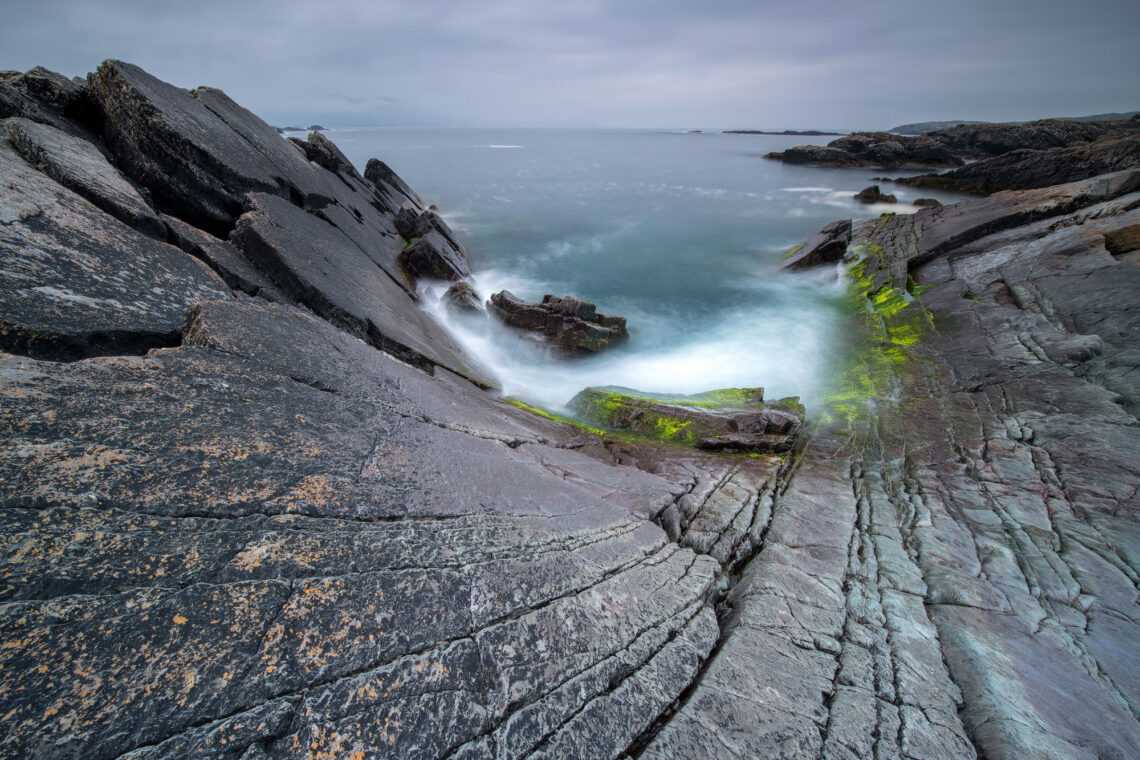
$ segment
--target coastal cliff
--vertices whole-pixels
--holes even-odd
[[[0,628],[0,755],[45,758],[620,758],[902,758],[1127,757],[1140,755],[1137,485],[1139,481],[1140,169],[843,226],[851,302],[850,351],[826,409],[813,411],[790,452],[751,455],[708,451],[570,425],[498,398],[494,380],[418,307],[417,278],[459,279],[467,269],[463,247],[413,190],[377,159],[361,175],[323,134],[292,142],[215,89],[178,90],[129,65],[109,60],[84,82],[37,70],[0,76],[0,238],[5,274],[0,290],[0,518],[3,522]],[[408,236],[431,227],[413,258]]]

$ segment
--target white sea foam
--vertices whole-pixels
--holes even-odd
[[[651,392],[695,393],[718,388],[764,385],[769,399],[797,394],[809,402],[821,392],[826,361],[833,352],[830,308],[820,308],[819,293],[837,287],[831,270],[802,276],[786,275],[784,286],[795,295],[781,313],[774,315],[765,292],[767,277],[758,276],[754,284],[757,294],[755,306],[724,313],[717,321],[694,328],[679,321],[671,326],[659,323],[676,319],[666,311],[655,314],[628,314],[630,341],[594,356],[567,358],[489,317],[456,314],[445,308],[439,300],[445,286],[433,284],[424,291],[425,308],[450,331],[465,349],[496,375],[506,394],[552,410],[561,410],[577,392],[588,386],[619,385]],[[488,271],[471,278],[482,298],[505,289],[526,300],[539,300],[544,284],[504,272]],[[676,338],[661,345],[660,335],[645,334],[675,329]]]

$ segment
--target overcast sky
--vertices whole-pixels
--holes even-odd
[[[0,0],[0,68],[24,70],[38,64],[71,75],[85,75],[106,58],[125,59],[178,86],[217,86],[273,124],[321,122],[329,126],[604,126],[706,128],[886,128],[905,122],[947,119],[1017,120],[1140,109],[1140,0],[913,0],[907,2],[780,0],[252,0]]]

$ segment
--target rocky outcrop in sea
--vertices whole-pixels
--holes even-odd
[[[625,318],[596,312],[596,304],[569,296],[561,297],[548,294],[538,303],[523,301],[508,291],[501,291],[492,295],[486,304],[488,313],[495,316],[505,324],[534,334],[550,345],[569,352],[596,352],[629,338]]]
[[[292,142],[215,89],[182,90],[113,60],[83,81],[36,70],[0,75],[0,251],[0,522],[0,756],[48,758],[710,758],[1104,758],[1140,756],[1138,481],[1139,477],[1140,169],[832,227],[812,247],[821,263],[842,264],[853,310],[844,358],[827,406],[806,415],[791,399],[764,407],[749,388],[697,398],[602,397],[603,410],[668,430],[715,421],[787,443],[745,453],[558,420],[498,397],[493,381],[418,305],[417,280],[470,269],[460,244],[418,195],[377,159],[360,175],[323,134]],[[430,254],[408,258],[413,238],[432,239]]]
[[[921,168],[955,168],[949,173],[933,175],[927,183],[916,177],[897,181],[918,186],[962,192],[987,193],[999,190],[1034,188],[1078,180],[1137,165],[1135,141],[1140,134],[1140,116],[1129,119],[1098,121],[1071,121],[1050,119],[1022,124],[986,124],[968,123],[911,136],[885,132],[856,132],[822,146],[799,146],[764,156],[775,160],[845,167]]]

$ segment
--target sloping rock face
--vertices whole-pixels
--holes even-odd
[[[70,360],[92,355],[142,351],[153,347],[178,344],[184,312],[196,300],[233,297],[229,289],[210,269],[177,249],[128,227],[30,165],[6,139],[0,142],[0,168],[5,184],[0,209],[0,246],[4,251],[2,264],[4,284],[0,291],[0,349],[46,359]],[[75,173],[98,184],[101,174],[114,172],[108,164],[94,160],[74,166]],[[125,183],[109,182],[105,196],[118,199]]]
[[[508,325],[541,334],[552,346],[571,351],[595,352],[628,338],[625,318],[598,313],[595,304],[569,296],[562,298],[547,294],[540,303],[525,302],[506,290],[492,295],[487,304],[487,311]]]
[[[604,435],[533,414],[487,393],[488,381],[416,307],[413,283],[401,264],[399,218],[423,219],[425,203],[379,160],[358,174],[324,138],[291,144],[214,90],[182,91],[112,61],[84,84],[41,71],[0,75],[0,107],[15,103],[0,141],[0,756],[13,758],[702,758],[1119,758],[1140,756],[1138,636],[1140,431],[1139,326],[1140,173],[1133,171],[847,226],[854,323],[829,410],[801,431],[790,453],[723,453]]]

